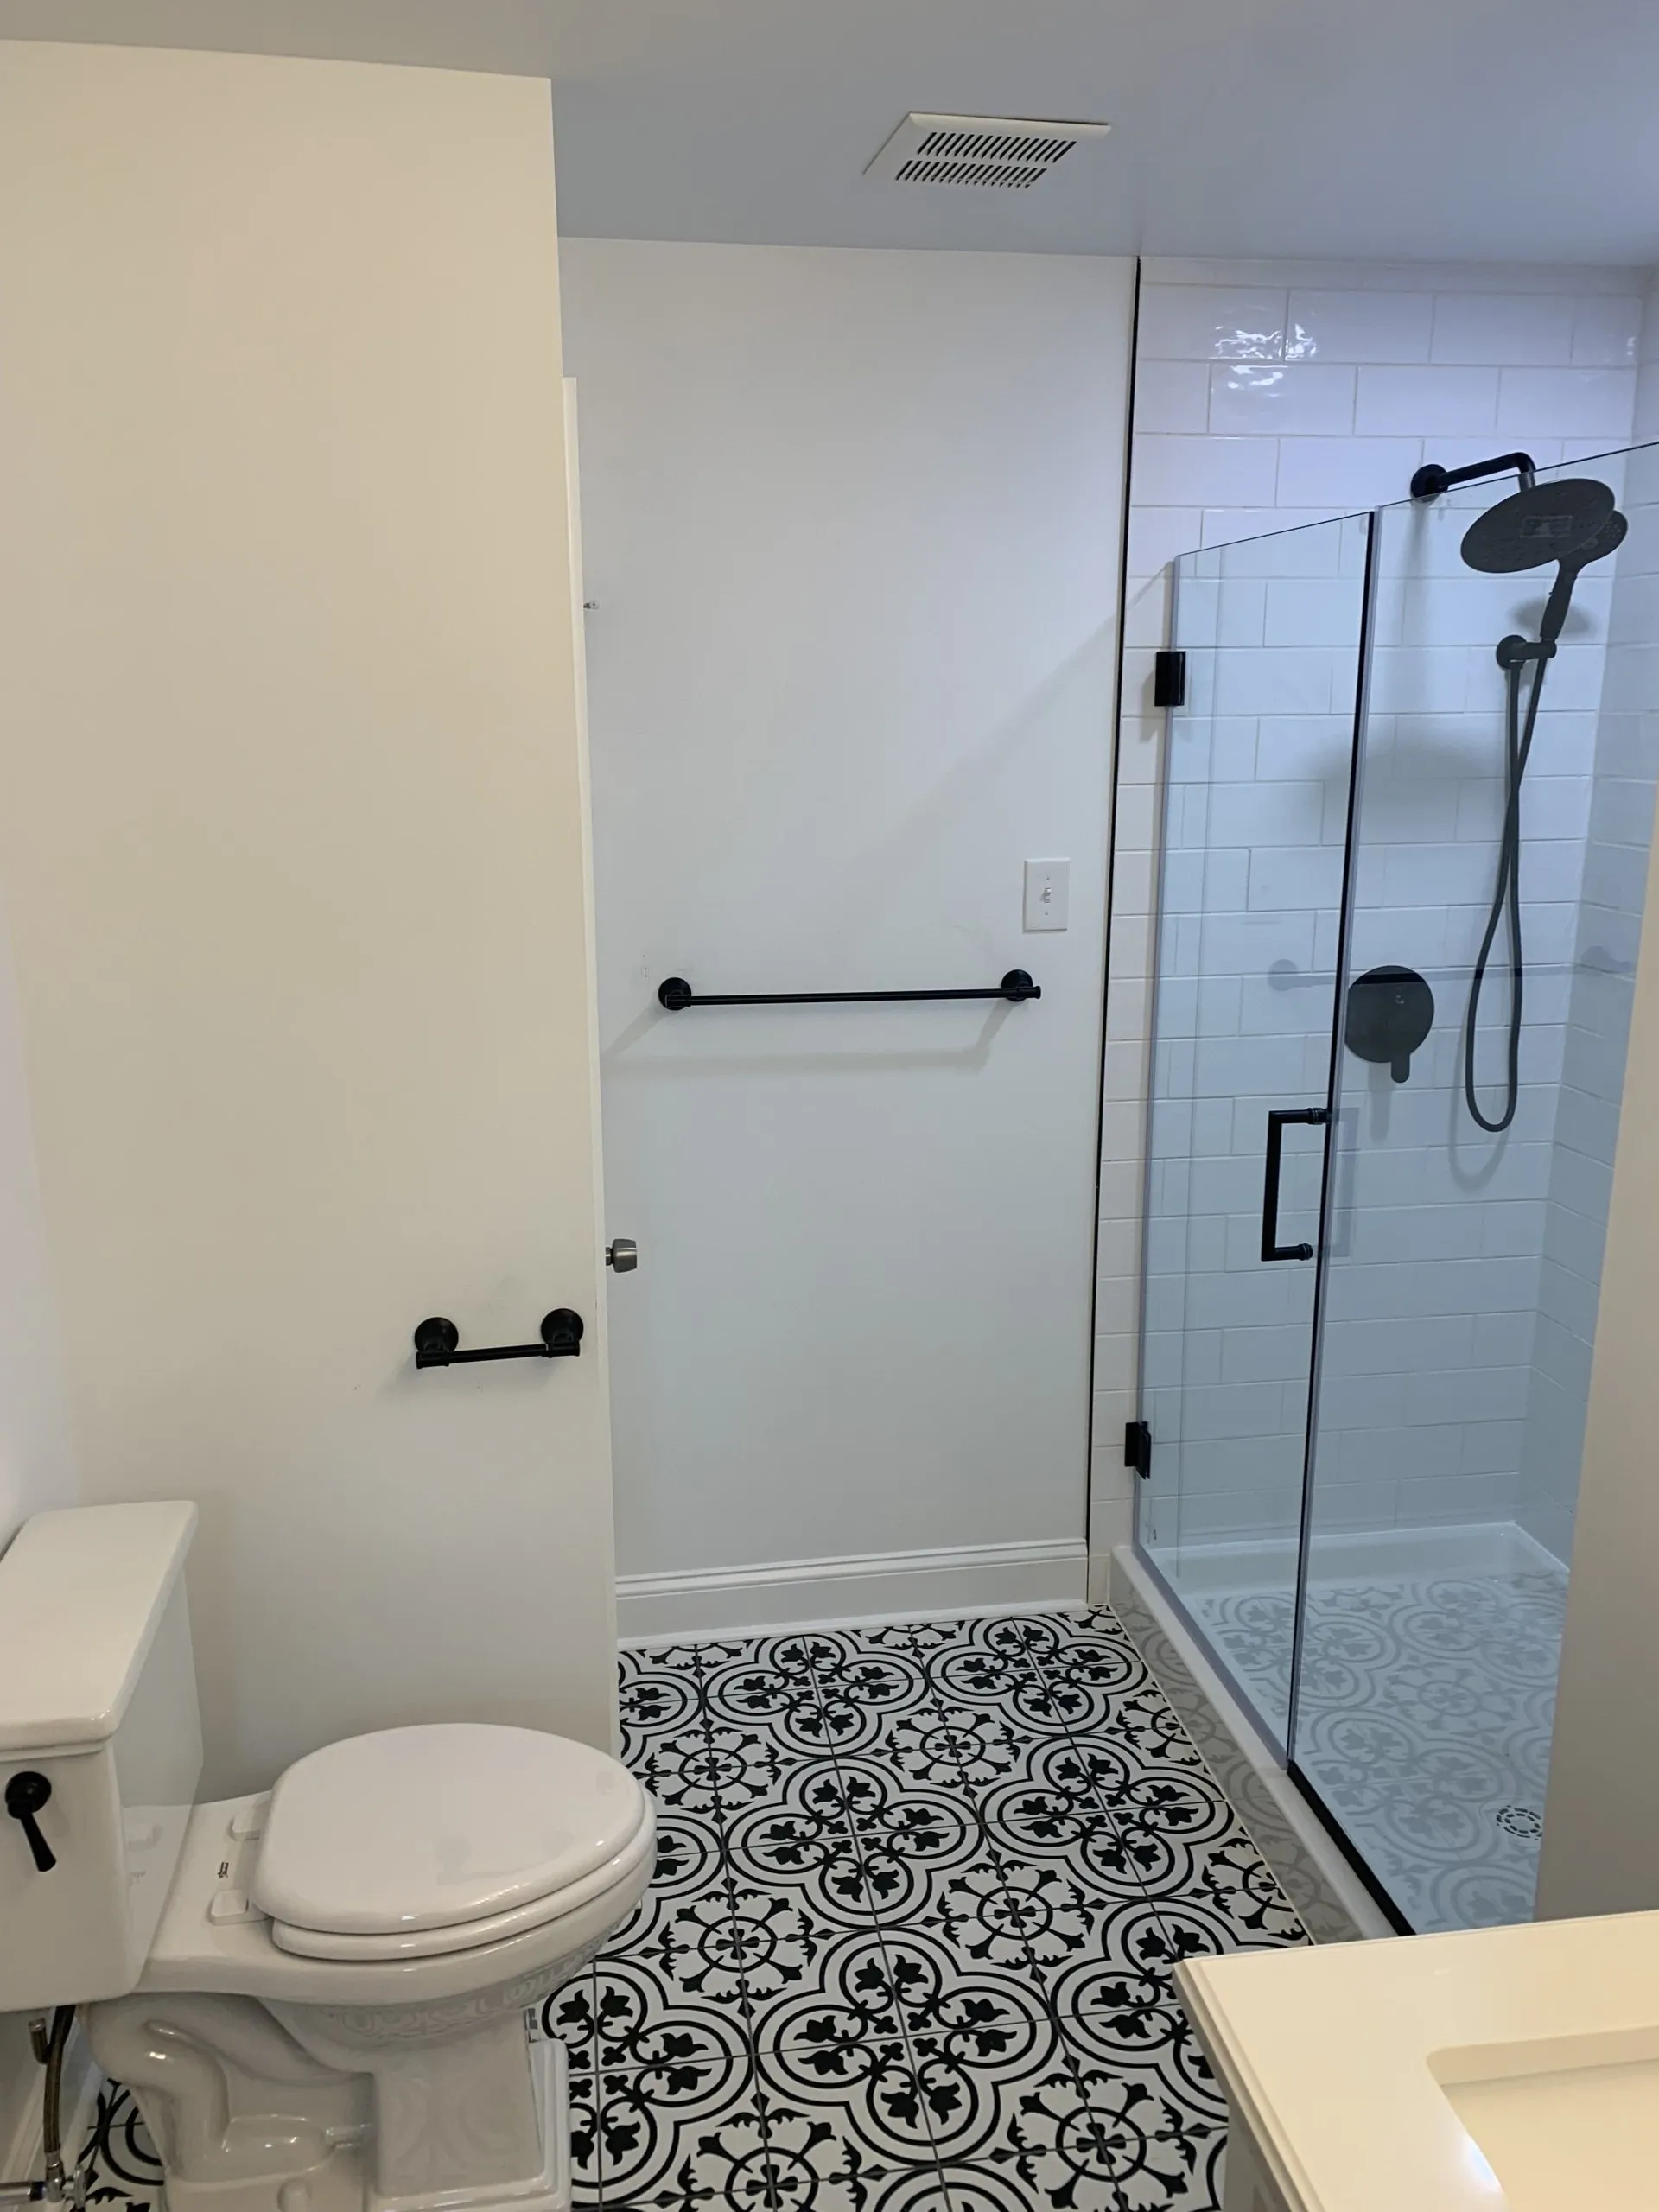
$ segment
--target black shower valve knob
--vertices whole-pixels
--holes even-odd
[[[1363,1060],[1388,1065],[1393,1082],[1402,1084],[1409,1078],[1411,1056],[1423,1045],[1433,1026],[1435,1008],[1432,988],[1421,975],[1409,968],[1383,964],[1355,977],[1348,991],[1344,1038],[1348,1049]]]

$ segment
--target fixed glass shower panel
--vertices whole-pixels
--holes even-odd
[[[1335,1012],[1338,1037],[1291,1751],[1293,1768],[1408,1926],[1423,1931],[1531,1917],[1590,1363],[1659,755],[1652,664],[1659,638],[1659,458],[1648,448],[1539,473],[1536,493],[1513,505],[1514,476],[1383,509],[1376,516],[1374,616],[1353,825],[1347,959]],[[1492,910],[1511,867],[1518,883],[1522,985],[1516,1010],[1511,909]],[[1488,929],[1492,935],[1470,1050],[1469,1006]],[[1512,822],[1510,751],[1527,751]],[[1604,510],[1614,521],[1561,563]],[[1559,620],[1554,653],[1535,650]]]
[[[1172,645],[1185,656],[1185,702],[1170,715],[1164,774],[1149,1094],[1141,1408],[1151,1437],[1137,1523],[1140,1546],[1274,1741],[1287,1743],[1308,1415],[1318,1242],[1370,518],[1362,516],[1195,553],[1177,563]]]

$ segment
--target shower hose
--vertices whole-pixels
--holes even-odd
[[[1524,964],[1519,883],[1521,792],[1535,728],[1548,658],[1542,652],[1532,659],[1533,674],[1522,716],[1522,691],[1525,662],[1518,658],[1506,663],[1505,759],[1505,803],[1493,901],[1471,977],[1464,1033],[1464,1089],[1469,1113],[1484,1130],[1497,1135],[1509,1128],[1518,1104],[1520,1043],[1524,982]],[[1474,1065],[1480,1001],[1492,950],[1507,908],[1510,980],[1505,1103],[1497,1119],[1489,1118],[1478,1102]]]

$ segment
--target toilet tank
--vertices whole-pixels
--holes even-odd
[[[25,1522],[0,1562],[0,2012],[89,2001],[127,1993],[140,1977],[181,1850],[202,1760],[200,1717],[182,1568],[198,1516],[188,1502],[99,1506],[43,1513]]]

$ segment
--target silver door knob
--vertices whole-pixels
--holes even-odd
[[[636,1242],[630,1238],[618,1237],[607,1247],[606,1258],[607,1265],[619,1274],[633,1271],[638,1267],[638,1249]]]

